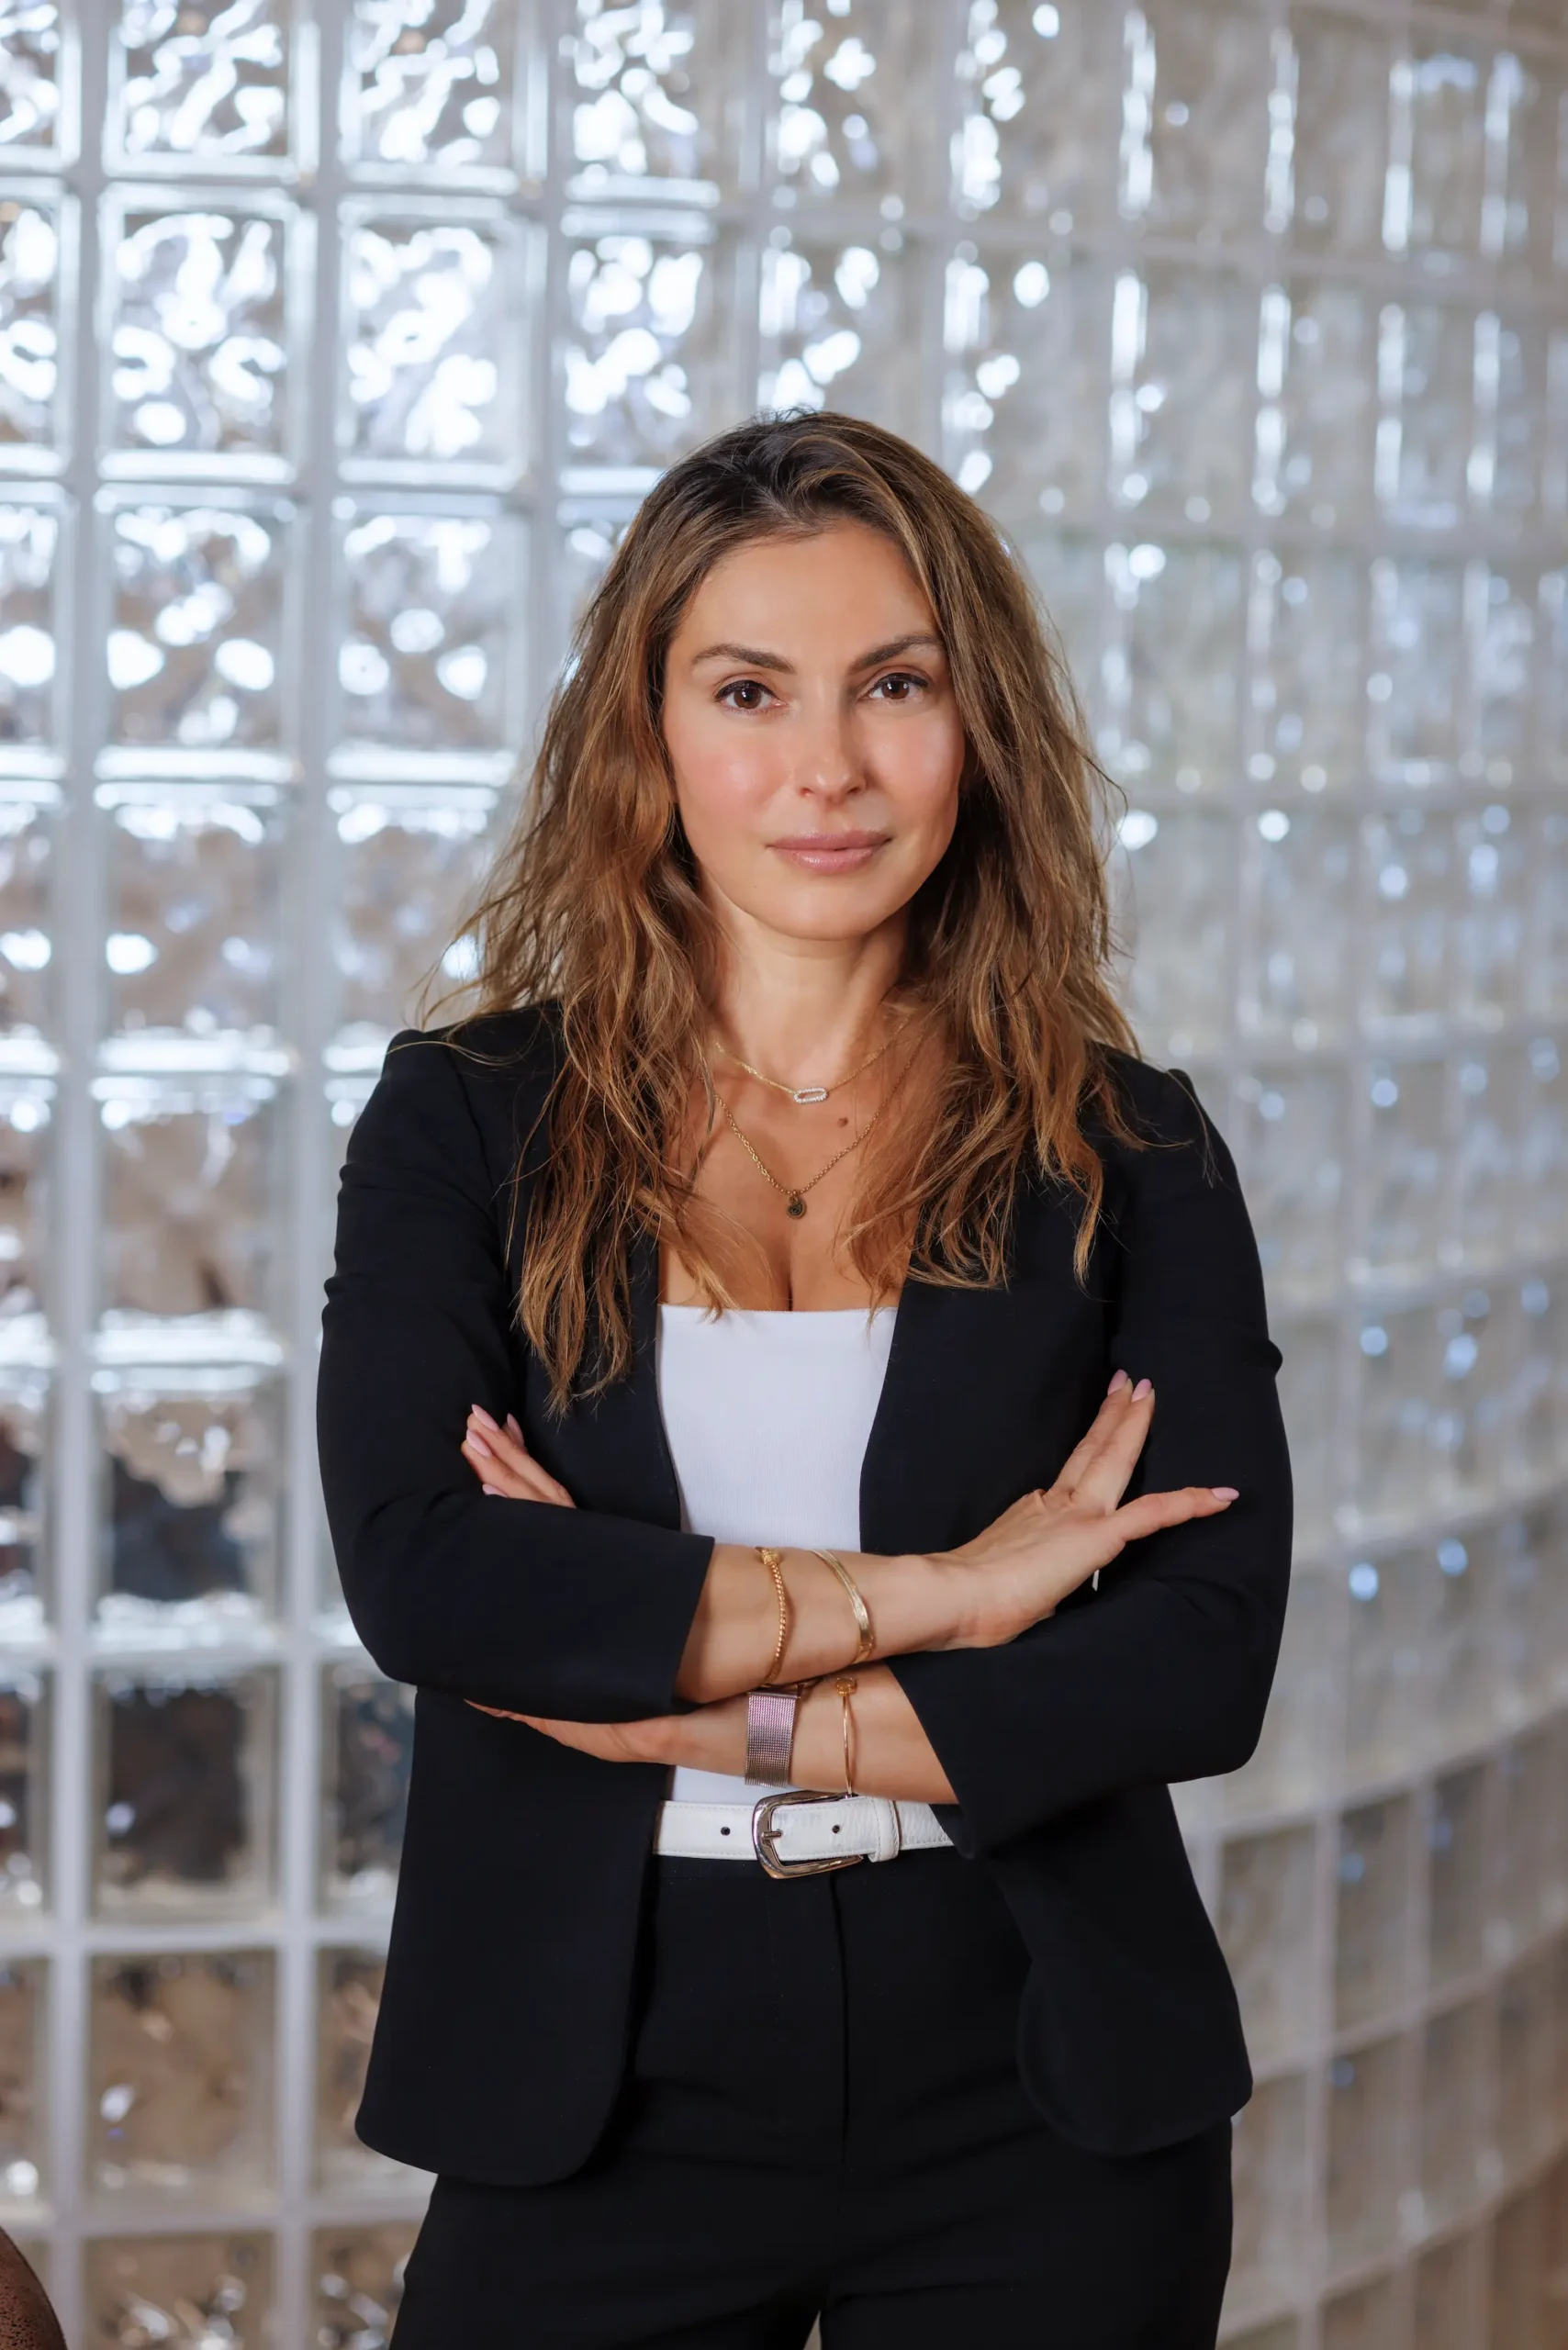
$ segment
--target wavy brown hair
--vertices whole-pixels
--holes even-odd
[[[697,1082],[706,1088],[711,1132],[716,1106],[700,1045],[711,1017],[722,945],[681,824],[660,720],[666,655],[686,605],[712,565],[742,544],[856,521],[882,532],[900,551],[934,609],[967,741],[953,840],[907,909],[907,956],[894,994],[936,1038],[941,1067],[929,1115],[890,1125],[866,1161],[842,1238],[874,1299],[895,1293],[907,1271],[946,1285],[993,1286],[1005,1280],[1009,1217],[1018,1182],[1030,1173],[1068,1185],[1081,1202],[1075,1261],[1082,1279],[1103,1192],[1100,1159],[1083,1130],[1088,1120],[1131,1140],[1105,1048],[1137,1049],[1108,982],[1112,945],[1100,823],[1106,791],[1064,663],[1026,576],[991,520],[936,464],[895,434],[848,415],[814,412],[754,419],[711,440],[665,473],[640,508],[578,625],[516,825],[464,928],[479,953],[454,1043],[472,1019],[529,1004],[554,1004],[562,1052],[543,1115],[548,1141],[530,1197],[520,1304],[521,1326],[548,1370],[554,1410],[625,1375],[633,1356],[630,1252],[638,1237],[670,1231],[701,1296],[719,1308],[734,1303],[703,1240],[692,1169],[670,1162]]]

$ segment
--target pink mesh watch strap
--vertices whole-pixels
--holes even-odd
[[[797,1687],[755,1689],[748,1694],[746,1722],[746,1749],[745,1776],[748,1784],[787,1784],[799,1693]]]

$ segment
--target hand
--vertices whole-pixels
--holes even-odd
[[[936,1564],[963,1577],[958,1588],[960,1628],[941,1645],[948,1648],[1000,1646],[1052,1613],[1061,1599],[1117,1556],[1127,1542],[1185,1521],[1223,1512],[1237,1496],[1235,1488],[1192,1487],[1143,1495],[1131,1503],[1120,1502],[1147,1438],[1154,1409],[1154,1391],[1147,1379],[1134,1384],[1118,1370],[1095,1419],[1050,1489],[1036,1489],[1017,1500],[975,1539],[937,1556]]]
[[[481,1481],[483,1493],[492,1496],[543,1502],[569,1507],[576,1506],[566,1488],[545,1472],[525,1449],[516,1416],[509,1413],[504,1429],[477,1404],[471,1408],[465,1438],[460,1449]]]
[[[686,1714],[628,1723],[584,1723],[533,1717],[466,1701],[476,1709],[507,1720],[520,1721],[563,1744],[610,1762],[653,1762],[736,1774],[744,1774],[746,1744],[746,1701],[744,1695],[700,1707]]]

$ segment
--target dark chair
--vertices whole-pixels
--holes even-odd
[[[65,2350],[64,2338],[41,2285],[15,2243],[0,2230],[0,2350]]]

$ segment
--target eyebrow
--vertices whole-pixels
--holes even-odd
[[[777,653],[730,642],[721,642],[705,647],[692,656],[692,666],[721,658],[753,667],[767,669],[782,674],[794,674],[794,665]],[[929,632],[913,632],[891,640],[862,655],[850,665],[854,670],[866,670],[916,646],[942,649],[941,638]]]

